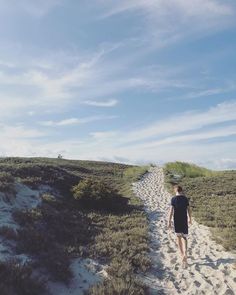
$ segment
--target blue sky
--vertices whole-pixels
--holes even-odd
[[[175,160],[189,161],[217,169],[236,169],[236,1],[196,0],[93,0],[89,1],[75,0],[0,0],[0,131],[1,139],[0,156],[41,156],[56,157],[60,152],[65,158],[78,159],[105,160],[132,163],[162,163]]]

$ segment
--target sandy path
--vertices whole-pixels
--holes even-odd
[[[151,247],[151,255],[153,263],[153,268],[143,279],[151,288],[153,294],[205,294],[209,295],[213,294],[222,295],[236,294],[236,272],[233,268],[233,262],[235,262],[235,257],[232,253],[226,252],[210,238],[210,233],[206,226],[199,225],[195,220],[190,228],[189,243],[189,250],[188,269],[183,269],[180,259],[176,254],[177,248],[173,231],[167,231],[168,212],[170,207],[170,201],[171,197],[164,187],[164,176],[163,171],[160,167],[155,167],[138,182],[134,184],[134,191],[144,202],[150,223]]]

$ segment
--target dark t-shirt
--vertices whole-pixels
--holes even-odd
[[[174,210],[174,222],[175,230],[177,233],[181,233],[188,234],[188,230],[187,213],[187,207],[189,206],[189,202],[186,196],[182,195],[178,195],[171,198],[171,205],[173,206]]]

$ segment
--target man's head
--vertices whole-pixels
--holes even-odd
[[[174,187],[174,191],[177,195],[177,193],[180,194],[184,191],[183,190],[181,186],[179,185],[175,185]]]

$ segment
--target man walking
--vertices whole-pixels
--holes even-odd
[[[186,196],[184,195],[182,187],[178,185],[177,184],[174,188],[175,195],[171,200],[171,208],[169,216],[169,220],[168,225],[169,229],[171,229],[171,225],[173,216],[174,216],[174,227],[177,238],[177,242],[182,258],[183,266],[186,267],[187,265],[187,247],[188,225],[188,216],[189,218],[189,224],[192,224],[192,220],[191,213],[189,205],[189,202]]]

